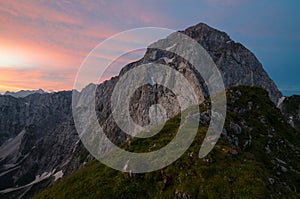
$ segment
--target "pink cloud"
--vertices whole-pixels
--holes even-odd
[[[7,10],[10,14],[15,14],[13,15],[18,16],[27,17],[33,19],[43,19],[47,21],[57,22],[61,22],[69,24],[79,24],[80,22],[80,18],[77,18],[71,15],[71,16],[63,12],[58,12],[55,8],[51,7],[51,1],[39,1],[27,0],[25,1],[7,1],[4,3],[0,3],[0,8]],[[71,13],[74,14],[75,16],[75,13]]]
[[[25,1],[10,1],[0,2],[0,22],[1,26],[0,33],[0,39],[1,47],[16,50],[12,53],[16,56],[20,55],[30,62],[26,63],[33,70],[21,70],[24,64],[22,62],[17,68],[0,68],[1,75],[0,83],[3,89],[4,84],[9,88],[31,88],[30,83],[31,81],[34,87],[57,90],[66,88],[71,89],[77,70],[85,57],[98,43],[120,31],[140,25],[151,26],[162,26],[169,23],[167,19],[163,14],[153,13],[153,9],[147,9],[147,5],[139,1],[134,1],[114,3],[110,1],[87,1],[79,0],[75,3],[70,1],[39,1],[27,0]],[[123,60],[120,57],[119,62],[125,64],[132,60]],[[116,50],[117,46],[112,46],[110,50]],[[110,59],[109,55],[103,55]],[[33,79],[27,82],[26,79]],[[5,80],[5,76],[10,78]]]

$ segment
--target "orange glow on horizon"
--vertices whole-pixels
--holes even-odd
[[[32,89],[42,89],[46,91],[53,90],[71,90],[73,86],[74,81],[77,71],[84,60],[88,53],[102,41],[119,32],[134,27],[136,23],[154,26],[153,22],[158,23],[166,23],[159,15],[154,15],[150,12],[142,12],[137,18],[135,12],[128,12],[128,9],[137,10],[132,4],[124,10],[124,6],[129,3],[120,3],[116,4],[108,2],[97,2],[81,1],[80,6],[66,1],[58,2],[53,1],[45,2],[29,1],[25,3],[14,1],[0,2],[0,94],[8,90],[12,91]],[[99,81],[110,79],[109,75],[115,76],[118,71],[109,70],[106,76]],[[127,63],[132,60],[120,58],[119,62]],[[137,38],[127,38],[131,41],[139,42]],[[111,50],[118,50],[117,46],[111,46]],[[111,59],[110,55],[103,55],[103,58]],[[121,26],[115,24],[119,21],[122,21]],[[98,63],[96,66],[105,67]]]

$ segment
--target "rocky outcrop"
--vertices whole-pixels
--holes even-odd
[[[300,132],[300,96],[298,95],[292,95],[294,96],[286,97],[282,100],[282,103],[278,104],[278,106],[283,114],[284,114],[289,124],[293,127],[299,132]]]

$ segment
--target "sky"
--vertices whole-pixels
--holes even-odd
[[[177,30],[182,30],[192,25],[203,22],[217,29],[227,32],[232,39],[243,44],[256,55],[270,76],[275,82],[284,95],[300,94],[300,1],[292,0],[210,0],[143,0],[129,0],[125,1],[117,0],[61,0],[57,1],[37,0],[30,0],[22,1],[13,0],[9,1],[0,1],[0,92],[37,89],[41,88],[48,91],[71,90],[78,70],[83,61],[90,51],[101,42],[119,32],[134,28],[147,27],[159,27]],[[139,56],[127,56],[118,64],[123,65],[132,61]],[[118,71],[111,71],[110,76],[117,75]]]

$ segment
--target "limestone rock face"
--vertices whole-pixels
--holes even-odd
[[[263,68],[261,64],[253,54],[241,44],[235,42],[225,33],[212,28],[202,23],[180,32],[191,37],[201,44],[203,48],[207,50],[221,72],[224,82],[225,87],[228,88],[233,86],[244,85],[261,87],[267,90],[272,101],[276,104],[282,96],[281,92],[277,88]],[[123,68],[118,76],[98,86],[97,91],[96,103],[99,108],[98,113],[100,124],[103,120],[104,129],[109,135],[114,134],[111,139],[116,139],[115,134],[121,136],[121,140],[126,137],[116,125],[112,117],[110,107],[110,98],[115,85],[119,78],[131,70],[142,64],[155,63],[167,65],[175,69],[183,74],[198,95],[199,102],[202,102],[205,98],[209,96],[206,86],[201,76],[188,61],[170,52],[160,50],[152,48],[148,48],[143,58],[133,63],[129,64]],[[168,119],[180,111],[180,106],[173,92],[170,90],[158,85],[152,85],[148,84],[140,87],[132,96],[130,105],[131,115],[134,121],[140,125],[145,125],[149,124],[149,108],[154,104],[161,104],[166,111]],[[171,81],[171,77],[166,76],[166,81]],[[134,84],[134,80],[128,80],[129,84]],[[121,143],[120,140],[116,140],[116,143]],[[164,39],[157,42],[164,42]]]
[[[282,95],[274,83],[263,68],[261,63],[257,59],[254,54],[247,49],[241,44],[235,42],[224,32],[219,31],[208,26],[206,24],[200,23],[185,30],[182,32],[198,41],[208,52],[218,67],[222,74],[225,86],[227,88],[234,86],[242,85],[255,86],[260,87],[268,91],[270,99],[276,104]]]

